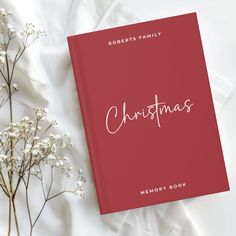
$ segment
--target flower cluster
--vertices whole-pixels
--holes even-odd
[[[43,36],[47,36],[46,32],[32,23],[26,23],[23,29],[17,29],[10,23],[8,17],[13,13],[10,11],[6,11],[6,9],[2,8],[0,8],[0,35],[2,39],[3,43],[0,47],[0,65],[2,65],[6,63],[5,57],[7,53],[7,50],[11,40],[15,39],[19,39],[20,45],[18,46],[23,46],[22,49],[23,50],[29,46],[39,38]],[[20,56],[22,51],[18,51]]]
[[[0,65],[6,64],[5,63],[5,58],[6,52],[2,49],[0,47]]]
[[[83,170],[79,169],[78,172],[78,176],[77,187],[75,193],[77,195],[83,198],[85,198],[86,197],[83,186],[84,184],[85,182],[86,184],[86,180],[83,174]]]
[[[0,8],[0,19],[8,15],[11,15],[12,14],[11,11],[6,11],[6,9],[2,8]]]
[[[6,9],[2,8],[0,8],[0,33],[3,34],[11,34],[16,32],[16,31],[13,26],[9,23],[8,24],[7,18],[13,13],[10,11],[6,11]]]
[[[1,85],[0,88],[0,107],[6,103],[9,98],[10,94],[12,95],[18,91],[18,87],[16,83],[12,83],[15,66],[18,61],[23,54],[26,49],[38,39],[43,36],[47,35],[45,31],[38,27],[37,27],[32,23],[26,23],[22,29],[18,29],[11,24],[11,20],[9,16],[11,16],[12,12],[7,10],[3,8],[0,8],[0,75],[4,80],[4,81],[10,90],[11,87],[12,91],[8,92],[8,97],[3,97],[3,94],[1,94]],[[9,65],[12,64],[12,66]]]
[[[32,23],[26,23],[24,29],[16,31],[15,32],[14,36],[18,38],[22,43],[24,47],[27,47],[33,43],[34,41],[43,36],[47,36],[47,34],[44,30],[39,27],[38,27]]]
[[[61,174],[65,176],[65,178],[73,178],[73,169],[68,157],[63,154],[63,150],[73,145],[68,134],[60,135],[61,134],[46,133],[58,122],[53,121],[46,125],[47,121],[46,117],[48,112],[47,109],[34,109],[36,118],[36,121],[31,120],[28,116],[26,116],[18,122],[10,123],[0,133],[0,171],[4,168],[8,169],[13,169],[17,175],[23,177],[32,174],[41,177],[41,170],[43,166],[48,165],[51,169],[55,169],[59,170]],[[82,170],[79,170],[77,177],[77,186],[74,193],[84,198],[85,194],[83,188],[83,184],[85,181]],[[12,145],[16,151],[12,157],[10,151]]]
[[[25,24],[26,30],[22,31],[24,32],[28,35],[36,35],[38,37],[43,36],[47,36],[47,34],[44,30],[40,28],[35,26],[35,25],[31,23],[27,23]]]

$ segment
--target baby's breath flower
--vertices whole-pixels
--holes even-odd
[[[0,50],[0,56],[5,56],[6,55],[6,51],[5,51],[1,49]]]
[[[18,31],[17,33],[16,31],[16,37],[21,40],[23,39],[23,34],[22,33]]]
[[[39,138],[40,137],[36,136],[32,139],[35,141],[39,140]]]
[[[27,116],[24,116],[23,121],[29,121],[31,119]]]
[[[54,166],[59,167],[60,166],[59,162],[56,162],[54,165]]]
[[[17,89],[18,87],[17,83],[13,83],[12,86],[14,89]]]
[[[6,88],[7,85],[5,84],[0,84],[0,90]]]
[[[85,198],[86,196],[83,190],[82,189],[78,189],[75,191],[75,195],[76,195],[82,198]]]
[[[32,151],[32,153],[34,156],[38,155],[39,151],[38,149],[34,148]]]
[[[6,9],[4,8],[0,8],[0,16],[6,16],[7,14]]]
[[[0,161],[6,160],[7,159],[7,155],[3,154],[0,154]]]
[[[48,155],[47,159],[50,160],[55,160],[57,158],[53,155]]]
[[[6,26],[8,30],[8,31],[12,33],[13,32],[15,32],[15,30],[13,26],[14,25],[9,24],[8,22]]]
[[[33,132],[35,132],[36,128],[35,127],[31,127],[30,131]]]
[[[0,56],[0,64],[3,64],[1,65],[5,64],[5,58],[2,56]]]
[[[15,132],[9,132],[8,134],[9,138],[14,139],[16,139],[18,136],[19,135]]]
[[[17,83],[13,83],[12,86],[13,90],[15,91],[19,91]]]

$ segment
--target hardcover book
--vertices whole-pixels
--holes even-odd
[[[213,103],[196,13],[182,15],[83,34],[68,37],[68,41],[79,100],[92,168],[100,211],[103,214],[204,195],[229,190],[226,171]]]

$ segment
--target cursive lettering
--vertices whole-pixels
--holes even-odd
[[[157,125],[159,128],[161,127],[160,116],[164,114],[170,114],[176,112],[181,112],[185,111],[188,113],[192,112],[191,111],[191,107],[195,104],[192,103],[190,99],[186,99],[183,103],[182,105],[178,104],[173,105],[175,106],[170,106],[165,103],[167,102],[159,102],[157,94],[155,96],[155,101],[153,104],[146,106],[147,107],[140,110],[142,111],[137,111],[135,112],[131,115],[127,113],[127,107],[126,102],[123,102],[122,111],[122,118],[117,127],[113,128],[111,128],[111,124],[110,124],[112,119],[118,119],[118,107],[116,106],[111,106],[108,110],[106,116],[106,129],[110,134],[114,134],[118,132],[128,121],[138,120],[140,118],[145,118],[143,119],[149,118],[152,120],[156,120]]]

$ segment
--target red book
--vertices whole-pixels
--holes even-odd
[[[227,177],[208,77],[196,14],[192,13],[173,17],[104,30],[67,37],[68,41],[79,99],[96,188],[101,215],[108,213],[203,195],[230,190]]]

